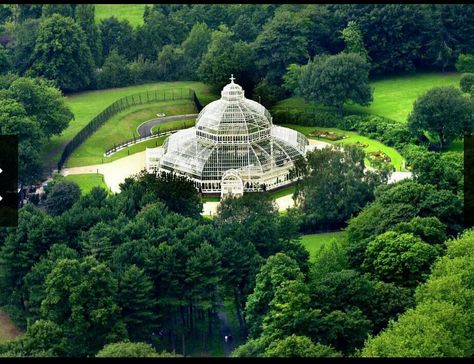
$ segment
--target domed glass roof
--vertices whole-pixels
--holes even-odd
[[[295,161],[303,156],[309,143],[304,135],[294,130],[273,125],[271,115],[261,104],[245,98],[243,88],[234,82],[231,76],[231,82],[223,88],[220,99],[210,103],[198,115],[195,127],[179,131],[169,136],[164,145],[164,154],[160,161],[160,170],[185,175],[194,180],[203,192],[218,192],[223,175],[229,170],[235,170],[243,180],[246,190],[251,190],[255,184],[264,184],[272,188],[291,182],[289,170],[293,167]]]
[[[196,126],[197,132],[197,137],[210,140],[214,142],[226,144],[231,143],[246,143],[270,138],[272,122],[270,113],[260,104],[252,100],[245,98],[243,88],[234,82],[231,76],[231,83],[225,86],[221,93],[221,98],[207,105],[200,113],[197,118]]]

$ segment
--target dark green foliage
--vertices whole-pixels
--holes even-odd
[[[54,186],[46,199],[45,204],[47,211],[52,215],[59,215],[63,213],[72,207],[72,205],[78,201],[80,196],[80,188],[75,182],[67,181],[61,181]]]
[[[274,84],[269,84],[267,81],[263,80],[256,85],[253,91],[252,99],[256,100],[267,108],[269,108],[280,100],[284,98],[284,91],[281,87]]]
[[[456,62],[456,68],[458,72],[465,73],[474,73],[474,54],[460,54],[457,61]]]
[[[300,202],[301,210],[304,215],[302,228],[306,231],[337,228],[343,226],[350,217],[362,209],[366,203],[373,199],[373,189],[386,178],[380,173],[364,173],[364,154],[363,150],[355,148],[346,148],[342,151],[326,148],[310,152],[307,156],[310,171],[297,186],[296,196]]]
[[[181,48],[175,47],[171,45],[165,45],[158,54],[157,62],[158,72],[161,80],[169,81],[182,79],[184,66],[185,61],[184,54]]]
[[[350,53],[342,53],[334,56],[317,56],[304,67],[301,72],[298,85],[298,92],[305,100],[335,107],[342,113],[344,103],[351,102],[367,106],[373,99],[368,77],[369,73],[369,66],[366,60],[358,54]]]
[[[417,216],[408,222],[402,222],[398,224],[394,227],[394,231],[402,233],[410,233],[420,238],[424,241],[430,244],[439,244],[443,243],[446,239],[446,225],[440,222],[438,218],[433,216],[429,217],[421,217]]]
[[[210,85],[217,92],[221,90],[223,86],[229,83],[229,77],[233,74],[237,81],[247,92],[251,92],[253,85],[252,83],[254,71],[253,60],[253,51],[249,44],[242,41],[235,42],[234,34],[225,27],[223,27],[212,33],[211,40],[207,51],[204,55],[197,71],[198,76],[200,80]]]
[[[50,17],[45,18],[41,21],[36,40],[32,58],[33,60],[29,73],[38,76],[43,76],[48,79],[54,80],[61,89],[65,91],[75,91],[87,88],[93,80],[94,74],[94,62],[83,31],[71,18],[55,14]]]
[[[269,305],[275,295],[276,290],[283,282],[293,280],[302,281],[304,277],[295,261],[282,253],[278,253],[268,258],[266,262],[262,267],[256,277],[256,282],[254,292],[248,296],[245,311],[246,320],[249,330],[250,338],[256,338],[262,333],[262,325],[264,318],[269,311]]]
[[[58,89],[49,82],[41,78],[20,77],[11,83],[8,89],[8,96],[17,100],[22,103],[28,115],[35,118],[44,134],[48,139],[53,135],[59,135],[66,128],[73,117],[72,113],[66,105],[66,100]]]
[[[282,78],[285,73],[287,66],[292,63],[296,63],[301,64],[307,59],[308,55],[307,49],[308,43],[307,35],[309,31],[310,22],[308,18],[288,11],[280,11],[270,20],[264,25],[262,30],[255,40],[254,44],[256,64],[262,74],[269,83],[280,85],[282,82]]]
[[[212,33],[208,26],[204,23],[195,23],[193,26],[187,37],[181,45],[185,61],[185,65],[184,67],[190,79],[197,79],[197,70],[208,48],[211,41],[211,35]]]
[[[132,264],[127,270],[123,272],[119,280],[118,302],[122,310],[122,318],[127,328],[131,340],[147,340],[150,336],[156,327],[157,317],[156,308],[156,301],[153,296],[153,282],[143,270]]]
[[[87,44],[91,51],[92,56],[94,60],[94,64],[97,66],[101,65],[102,57],[102,44],[101,37],[99,32],[99,28],[95,21],[95,5],[91,4],[76,4],[75,7],[75,21],[79,24],[85,35]]]
[[[471,93],[469,94],[474,95],[474,73],[467,73],[463,74],[460,80],[460,87],[462,91],[466,93]]]
[[[101,20],[99,24],[99,28],[102,40],[102,54],[105,59],[114,48],[119,54],[123,55],[128,59],[132,59],[134,48],[130,45],[134,44],[133,33],[133,29],[127,20],[122,20],[120,21],[116,18],[114,16]]]
[[[441,149],[445,147],[450,142],[457,138],[462,137],[464,133],[472,131],[474,127],[474,105],[471,100],[463,95],[461,91],[453,87],[434,87],[415,101],[413,109],[408,118],[408,127],[415,132],[426,131],[438,143]]]
[[[50,17],[55,14],[58,14],[67,17],[73,18],[75,10],[76,4],[46,4],[42,6],[42,16],[45,17]]]
[[[445,256],[437,261],[427,282],[416,289],[416,307],[405,312],[398,320],[391,323],[387,329],[367,341],[360,355],[364,357],[400,357],[404,356],[415,357],[468,357],[473,355],[473,347],[472,326],[469,326],[473,318],[473,301],[469,298],[472,293],[473,288],[473,240],[474,236],[472,230],[467,230],[462,237],[447,242],[448,248]]]
[[[97,84],[98,88],[104,88],[121,87],[130,84],[131,74],[129,67],[125,58],[118,53],[116,49],[113,49],[109,54],[105,60],[104,64],[98,73],[97,78]]]
[[[133,178],[127,178],[121,186],[121,190],[126,194],[136,195],[134,199],[135,203],[141,200],[143,204],[158,199],[164,202],[167,207],[172,211],[188,216],[196,217],[199,216],[202,210],[202,203],[192,182],[185,178],[177,175],[164,173],[157,177],[154,175],[143,172],[134,178],[137,183],[133,183]]]
[[[33,52],[35,47],[36,39],[39,27],[40,19],[30,18],[16,26],[13,35],[13,41],[8,44],[8,47],[10,51],[13,67],[18,73],[22,74],[28,70],[33,61]],[[23,9],[23,6],[19,7]]]
[[[392,231],[387,232],[379,235],[368,243],[365,253],[365,259],[362,265],[363,269],[372,274],[378,279],[382,281],[408,287],[414,287],[425,280],[429,271],[431,265],[439,254],[439,250],[433,246],[424,242],[420,238],[408,233],[399,233]]]

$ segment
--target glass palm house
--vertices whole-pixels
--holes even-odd
[[[179,131],[168,137],[155,161],[154,169],[157,173],[166,172],[185,176],[192,180],[198,190],[205,194],[242,195],[244,191],[254,191],[269,190],[292,183],[298,176],[290,172],[296,160],[304,156],[308,143],[307,137],[295,130],[273,125],[271,116],[268,110],[260,104],[245,97],[243,88],[235,83],[232,75],[230,83],[221,90],[221,98],[205,106],[197,117],[195,127]]]

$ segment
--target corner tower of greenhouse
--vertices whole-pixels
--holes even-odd
[[[240,195],[244,192],[251,191],[271,190],[292,183],[298,176],[289,171],[294,167],[295,161],[303,157],[309,142],[305,136],[295,130],[273,125],[271,116],[268,110],[260,104],[245,97],[243,88],[235,83],[232,76],[231,82],[225,86],[221,92],[221,98],[205,106],[197,117],[196,126],[170,135],[164,144],[161,153],[155,155],[154,171],[172,173],[185,176],[192,180],[198,190],[205,194]]]

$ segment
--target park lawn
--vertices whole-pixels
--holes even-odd
[[[165,122],[155,126],[151,129],[152,134],[155,134],[161,132],[176,130],[189,128],[195,126],[196,119],[189,119],[187,120],[178,120]]]
[[[194,104],[188,100],[174,100],[133,106],[117,114],[107,121],[81,145],[72,153],[66,164],[67,168],[99,163],[105,151],[121,143],[139,136],[137,132],[137,127],[145,121],[155,118],[157,113],[163,112],[167,115],[173,115],[194,113],[195,109]],[[90,163],[92,157],[99,162]]]
[[[415,73],[390,77],[378,80],[375,80],[370,83],[373,90],[373,101],[370,106],[364,107],[357,105],[345,105],[345,110],[350,112],[361,113],[368,113],[383,116],[404,123],[412,109],[415,100],[430,89],[437,86],[452,86],[459,87],[461,73]],[[285,108],[312,108],[316,107],[325,110],[331,110],[330,108],[315,104],[305,102],[302,97],[292,97],[281,101],[272,109]]]
[[[69,160],[67,167],[74,167],[91,165],[107,163],[126,157],[133,154],[145,151],[148,148],[155,148],[163,144],[168,135],[166,135],[140,142],[129,147],[121,150],[115,153],[108,157],[104,157],[103,155],[78,156],[71,160],[74,164],[70,164]]]
[[[173,89],[177,95],[180,89],[190,88],[195,90],[202,104],[206,104],[218,97],[211,93],[209,87],[201,82],[187,81],[179,81],[177,82],[167,82],[151,83],[125,87],[83,92],[67,95],[66,99],[66,103],[73,113],[74,118],[60,136],[53,136],[50,141],[46,144],[42,151],[42,158],[46,166],[49,164],[54,165],[58,162],[61,154],[67,143],[92,119],[115,101],[123,97],[128,96],[147,91],[172,92]]]
[[[296,188],[293,184],[292,186],[286,187],[280,190],[274,192],[270,192],[272,199],[275,199],[289,195],[293,195],[294,191],[295,193]]]
[[[301,243],[307,250],[310,254],[310,260],[314,259],[319,249],[325,244],[342,241],[345,239],[345,231],[338,231],[336,232],[331,232],[314,234],[304,235],[301,238]]]
[[[145,4],[95,4],[95,16],[96,22],[113,16],[120,20],[124,20],[125,19],[129,21],[132,27],[136,27],[144,23],[143,16],[144,12]]]
[[[395,167],[396,171],[406,171],[403,167],[404,163],[404,159],[396,149],[387,146],[377,141],[360,135],[356,132],[342,130],[334,128],[312,127],[289,124],[283,124],[282,126],[288,127],[298,131],[310,138],[337,145],[342,144],[340,145],[355,143],[359,142],[368,144],[368,147],[364,148],[365,153],[376,151],[382,151],[391,158],[391,164]],[[329,131],[348,136],[348,138],[336,141],[331,141],[323,138],[313,137],[309,136],[309,133],[315,130]],[[366,159],[366,163],[370,165],[369,159]]]
[[[69,175],[65,177],[66,180],[74,182],[78,184],[81,189],[81,194],[84,195],[88,194],[94,187],[101,187],[108,191],[110,191],[103,179],[103,174],[87,173],[89,174],[83,174]]]

